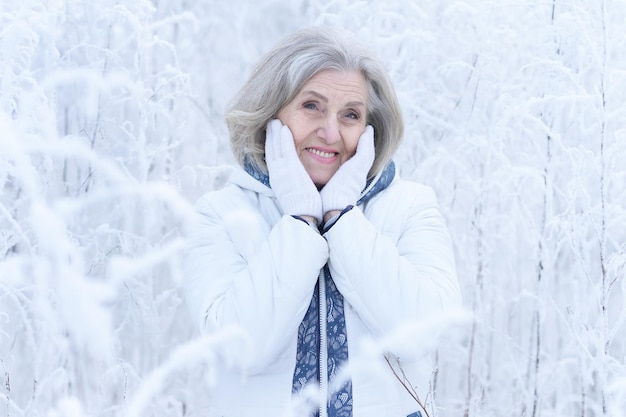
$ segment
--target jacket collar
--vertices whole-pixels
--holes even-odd
[[[395,163],[392,161],[390,161],[381,172],[367,182],[365,189],[361,192],[361,196],[357,202],[357,205],[364,203],[383,190],[389,186],[395,177],[396,170],[395,169]]]

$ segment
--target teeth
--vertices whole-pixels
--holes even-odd
[[[330,158],[336,155],[335,154],[335,153],[326,152],[320,151],[316,149],[310,148],[308,148],[308,151],[317,155],[324,158]]]

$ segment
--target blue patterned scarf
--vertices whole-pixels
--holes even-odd
[[[296,360],[296,365],[294,370],[292,392],[297,393],[306,385],[310,383],[319,383],[320,371],[320,317],[319,282],[315,287],[309,307],[299,327]],[[336,378],[337,372],[342,366],[348,362],[348,339],[345,322],[343,297],[334,283],[327,263],[323,268],[322,275],[326,290],[326,323],[328,348],[327,372],[329,384]],[[327,404],[328,417],[352,417],[352,387],[351,380],[347,380],[337,391],[330,392]],[[385,168],[375,184],[371,184],[373,180],[369,180],[365,188],[367,192],[358,200],[357,205],[362,204],[387,187],[395,177],[395,166],[392,160]],[[255,168],[251,163],[245,163],[244,168],[250,175],[270,188],[269,176]],[[319,416],[319,410],[312,415]]]

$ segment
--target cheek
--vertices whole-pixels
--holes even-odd
[[[286,124],[289,128],[292,134],[296,148],[298,148],[304,141],[306,137],[306,131],[301,123],[292,120],[290,124]]]
[[[360,137],[363,132],[354,132],[346,139],[345,144],[346,150],[350,158],[351,157],[356,153],[356,150],[358,143]]]
[[[296,146],[302,141],[302,135],[301,128],[302,124],[298,121],[297,117],[294,112],[289,109],[284,109],[278,113],[277,117],[281,122],[284,125],[288,127],[294,139]]]

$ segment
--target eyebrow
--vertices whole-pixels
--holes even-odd
[[[328,98],[325,96],[315,91],[311,90],[308,90],[302,93],[305,95],[307,94],[315,96],[326,103],[328,103]],[[345,107],[351,107],[360,106],[365,107],[364,103],[360,101],[350,101],[352,102],[345,103]]]

